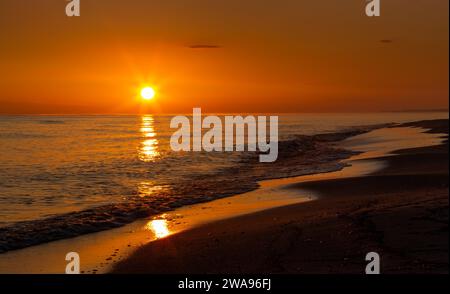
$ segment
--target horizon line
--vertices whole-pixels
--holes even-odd
[[[422,113],[431,112],[429,113],[438,112],[449,112],[449,107],[444,109],[428,109],[420,110],[422,109],[404,110],[390,110],[362,111],[315,111],[293,112],[202,112],[202,114],[235,114],[233,115],[242,114],[240,115],[249,114],[275,114],[284,115],[307,114],[353,114],[376,113]],[[129,116],[152,115],[168,116],[171,115],[181,115],[192,114],[192,112],[154,113],[102,113],[89,112],[85,113],[0,113],[0,116]]]

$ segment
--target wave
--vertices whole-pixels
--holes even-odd
[[[255,153],[242,153],[237,162],[231,166],[218,169],[207,177],[199,174],[193,174],[189,177],[172,185],[154,186],[150,187],[153,191],[146,197],[134,196],[129,198],[126,202],[99,206],[91,209],[59,215],[37,220],[19,222],[0,228],[0,253],[48,242],[119,227],[130,223],[140,218],[147,217],[178,208],[182,206],[205,202],[251,191],[258,188],[258,181],[336,171],[346,167],[341,161],[357,153],[352,151],[336,148],[333,144],[342,140],[374,129],[381,126],[360,127],[337,133],[322,134],[310,136],[302,135],[295,136],[291,139],[279,142],[279,156],[276,162],[270,164],[258,162],[259,154]]]

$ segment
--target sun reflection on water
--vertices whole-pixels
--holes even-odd
[[[159,142],[156,138],[157,135],[155,131],[154,124],[154,119],[152,115],[143,115],[142,120],[140,131],[142,135],[145,139],[142,142],[139,151],[139,159],[145,162],[154,162],[156,158],[160,155],[158,150],[158,146]]]
[[[163,193],[167,193],[169,189],[169,186],[165,185],[158,185],[156,182],[152,181],[142,181],[138,186],[138,193],[139,197],[146,198],[154,197],[155,196],[162,195]]]
[[[166,237],[171,234],[171,233],[168,227],[167,221],[164,219],[155,219],[146,224],[146,229],[147,229],[153,232],[156,237],[156,238],[160,239]]]
[[[159,143],[157,137],[154,125],[155,123],[153,115],[143,115],[140,130],[143,139],[140,145],[138,154],[141,161],[148,162],[154,162],[160,155],[158,148]],[[157,239],[163,238],[171,234],[169,229],[167,220],[163,219],[155,219],[150,221],[146,224],[145,229],[152,232]],[[163,191],[167,187],[158,185],[152,181],[144,181],[139,184],[138,191],[140,197],[151,197],[158,193]]]

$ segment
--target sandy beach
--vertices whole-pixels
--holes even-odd
[[[339,179],[328,179],[292,184],[285,188],[291,191],[310,190],[320,195],[316,201],[290,205],[240,216],[207,224],[146,244],[113,268],[113,273],[347,273],[363,273],[366,265],[365,255],[373,250],[381,255],[381,273],[448,273],[448,140],[443,145],[399,150],[394,156],[388,156],[376,159],[388,164],[372,174]],[[404,124],[405,127],[420,127],[429,129],[429,133],[448,133],[448,120],[435,120]]]

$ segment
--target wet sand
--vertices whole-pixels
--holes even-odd
[[[113,273],[364,273],[366,253],[374,251],[381,255],[381,272],[386,273],[448,273],[448,140],[443,145],[428,147],[415,147],[398,151],[395,156],[383,156],[376,161],[386,163],[383,167],[367,175],[333,179],[326,178],[287,185],[283,188],[292,191],[313,191],[319,200],[257,212],[203,225],[144,245],[129,257],[115,266]],[[409,123],[403,127],[421,127],[430,129],[430,133],[448,133],[448,120]],[[360,163],[371,159],[359,158]]]

